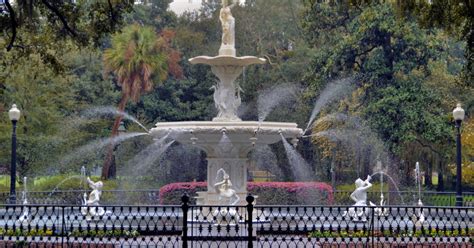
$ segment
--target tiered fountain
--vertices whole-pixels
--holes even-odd
[[[237,115],[237,110],[241,104],[240,87],[236,80],[242,72],[244,67],[255,64],[262,64],[267,63],[265,59],[249,56],[237,57],[235,46],[235,20],[230,11],[234,4],[229,4],[224,0],[220,12],[220,19],[222,26],[222,40],[219,55],[214,57],[200,56],[188,60],[193,64],[203,64],[210,65],[212,71],[219,80],[214,87],[214,104],[218,111],[217,116],[211,121],[198,121],[157,123],[155,128],[150,131],[157,139],[167,136],[183,144],[194,145],[206,152],[208,164],[207,169],[207,192],[198,192],[197,204],[206,205],[217,205],[228,204],[216,190],[216,186],[223,179],[218,177],[218,172],[223,170],[227,173],[232,184],[232,188],[240,200],[235,204],[245,204],[245,197],[247,193],[247,154],[256,146],[273,144],[281,140],[281,136],[291,140],[295,144],[303,133],[302,129],[298,128],[296,123],[270,122],[242,121]]]

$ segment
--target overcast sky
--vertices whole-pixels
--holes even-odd
[[[199,9],[203,0],[174,0],[170,5],[170,9],[179,15],[186,11],[190,11]],[[241,3],[245,3],[245,0],[240,0],[239,2]]]
[[[170,5],[170,9],[179,15],[180,14],[186,11],[190,11],[198,9],[201,5],[201,1],[203,0],[174,0]]]

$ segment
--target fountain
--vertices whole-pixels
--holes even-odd
[[[157,138],[161,138],[167,135],[171,138],[182,144],[194,145],[204,151],[207,155],[207,192],[198,192],[197,205],[221,205],[229,203],[216,190],[214,186],[218,181],[216,180],[218,171],[224,170],[227,174],[238,199],[237,205],[244,205],[247,192],[247,154],[255,147],[263,146],[279,142],[281,138],[296,140],[303,134],[302,129],[298,128],[296,123],[272,122],[242,121],[237,115],[237,110],[241,104],[241,88],[236,80],[240,75],[245,67],[255,64],[262,64],[267,63],[265,59],[252,56],[237,57],[235,46],[235,19],[232,15],[231,10],[235,3],[229,5],[226,0],[223,0],[220,12],[220,19],[222,27],[222,40],[218,56],[199,56],[188,60],[192,64],[202,64],[211,66],[211,70],[219,80],[213,87],[214,91],[213,95],[215,107],[219,110],[217,116],[210,121],[169,122],[157,123],[155,128],[151,129],[150,133]],[[227,139],[228,143],[223,145],[222,141]]]
[[[24,208],[22,213],[20,217],[18,218],[18,222],[21,224],[26,223],[26,225],[29,221],[29,208],[25,206],[28,204],[27,195],[27,177],[24,177],[23,179],[24,189],[23,187],[22,198],[22,204]]]

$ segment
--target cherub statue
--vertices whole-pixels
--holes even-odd
[[[240,201],[240,197],[237,194],[235,190],[231,188],[232,184],[229,176],[222,167],[217,173],[216,181],[221,180],[218,178],[222,178],[222,180],[214,184],[214,188],[219,195],[219,202],[223,198],[227,198],[230,205],[236,205]],[[234,216],[238,213],[235,208],[223,208],[219,211],[217,208],[213,213],[214,216],[217,217],[217,221],[219,224],[226,223],[230,224],[236,220],[230,217]]]
[[[80,210],[85,217],[86,215],[86,220],[90,220],[95,216],[102,216],[106,213],[105,212],[104,208],[100,207],[99,208],[99,204],[100,198],[102,193],[101,190],[103,186],[103,182],[101,181],[94,182],[88,177],[86,178],[87,182],[92,190],[91,194],[90,192],[88,199],[85,193],[84,194],[84,204],[83,202],[84,207]]]
[[[225,172],[226,171],[222,168],[218,170],[217,175],[216,181],[220,179],[217,178],[222,178],[222,181],[218,182],[214,184],[214,187],[216,191],[219,195],[219,199],[225,198],[229,199],[229,204],[231,205],[235,205],[240,201],[240,197],[237,195],[235,190],[231,188],[232,184],[229,175]]]
[[[415,213],[412,214],[412,221],[417,229],[418,229],[422,228],[425,221],[425,217],[422,209],[423,205],[422,201],[419,198],[417,205],[419,208],[416,209]]]
[[[370,182],[371,179],[370,174],[365,181],[359,178],[355,181],[356,188],[354,192],[352,193],[350,197],[355,203],[352,208],[349,208],[349,210],[344,212],[343,216],[349,215],[349,216],[354,218],[363,216],[365,212],[363,209],[363,207],[367,206],[367,192],[370,187],[372,187],[372,184]],[[354,208],[356,207],[361,207],[359,208]]]

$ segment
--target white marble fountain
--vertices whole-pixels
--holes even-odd
[[[218,111],[217,116],[210,121],[167,122],[157,123],[155,128],[151,129],[151,134],[157,138],[161,138],[167,135],[181,144],[195,145],[207,153],[207,192],[198,192],[197,204],[204,205],[217,205],[228,204],[215,189],[215,184],[222,180],[217,177],[218,171],[222,168],[229,175],[232,186],[239,198],[238,205],[245,204],[245,197],[247,193],[247,154],[256,146],[272,144],[281,141],[281,136],[291,140],[295,144],[303,133],[302,129],[298,128],[296,123],[243,121],[237,116],[237,110],[241,104],[241,88],[236,80],[242,72],[244,67],[256,64],[262,64],[267,63],[265,59],[252,56],[237,57],[235,46],[235,20],[230,10],[236,3],[229,4],[224,0],[220,12],[220,19],[222,26],[222,41],[218,56],[199,56],[188,60],[192,64],[203,64],[210,65],[212,71],[219,80],[213,87],[214,91],[214,104]]]

